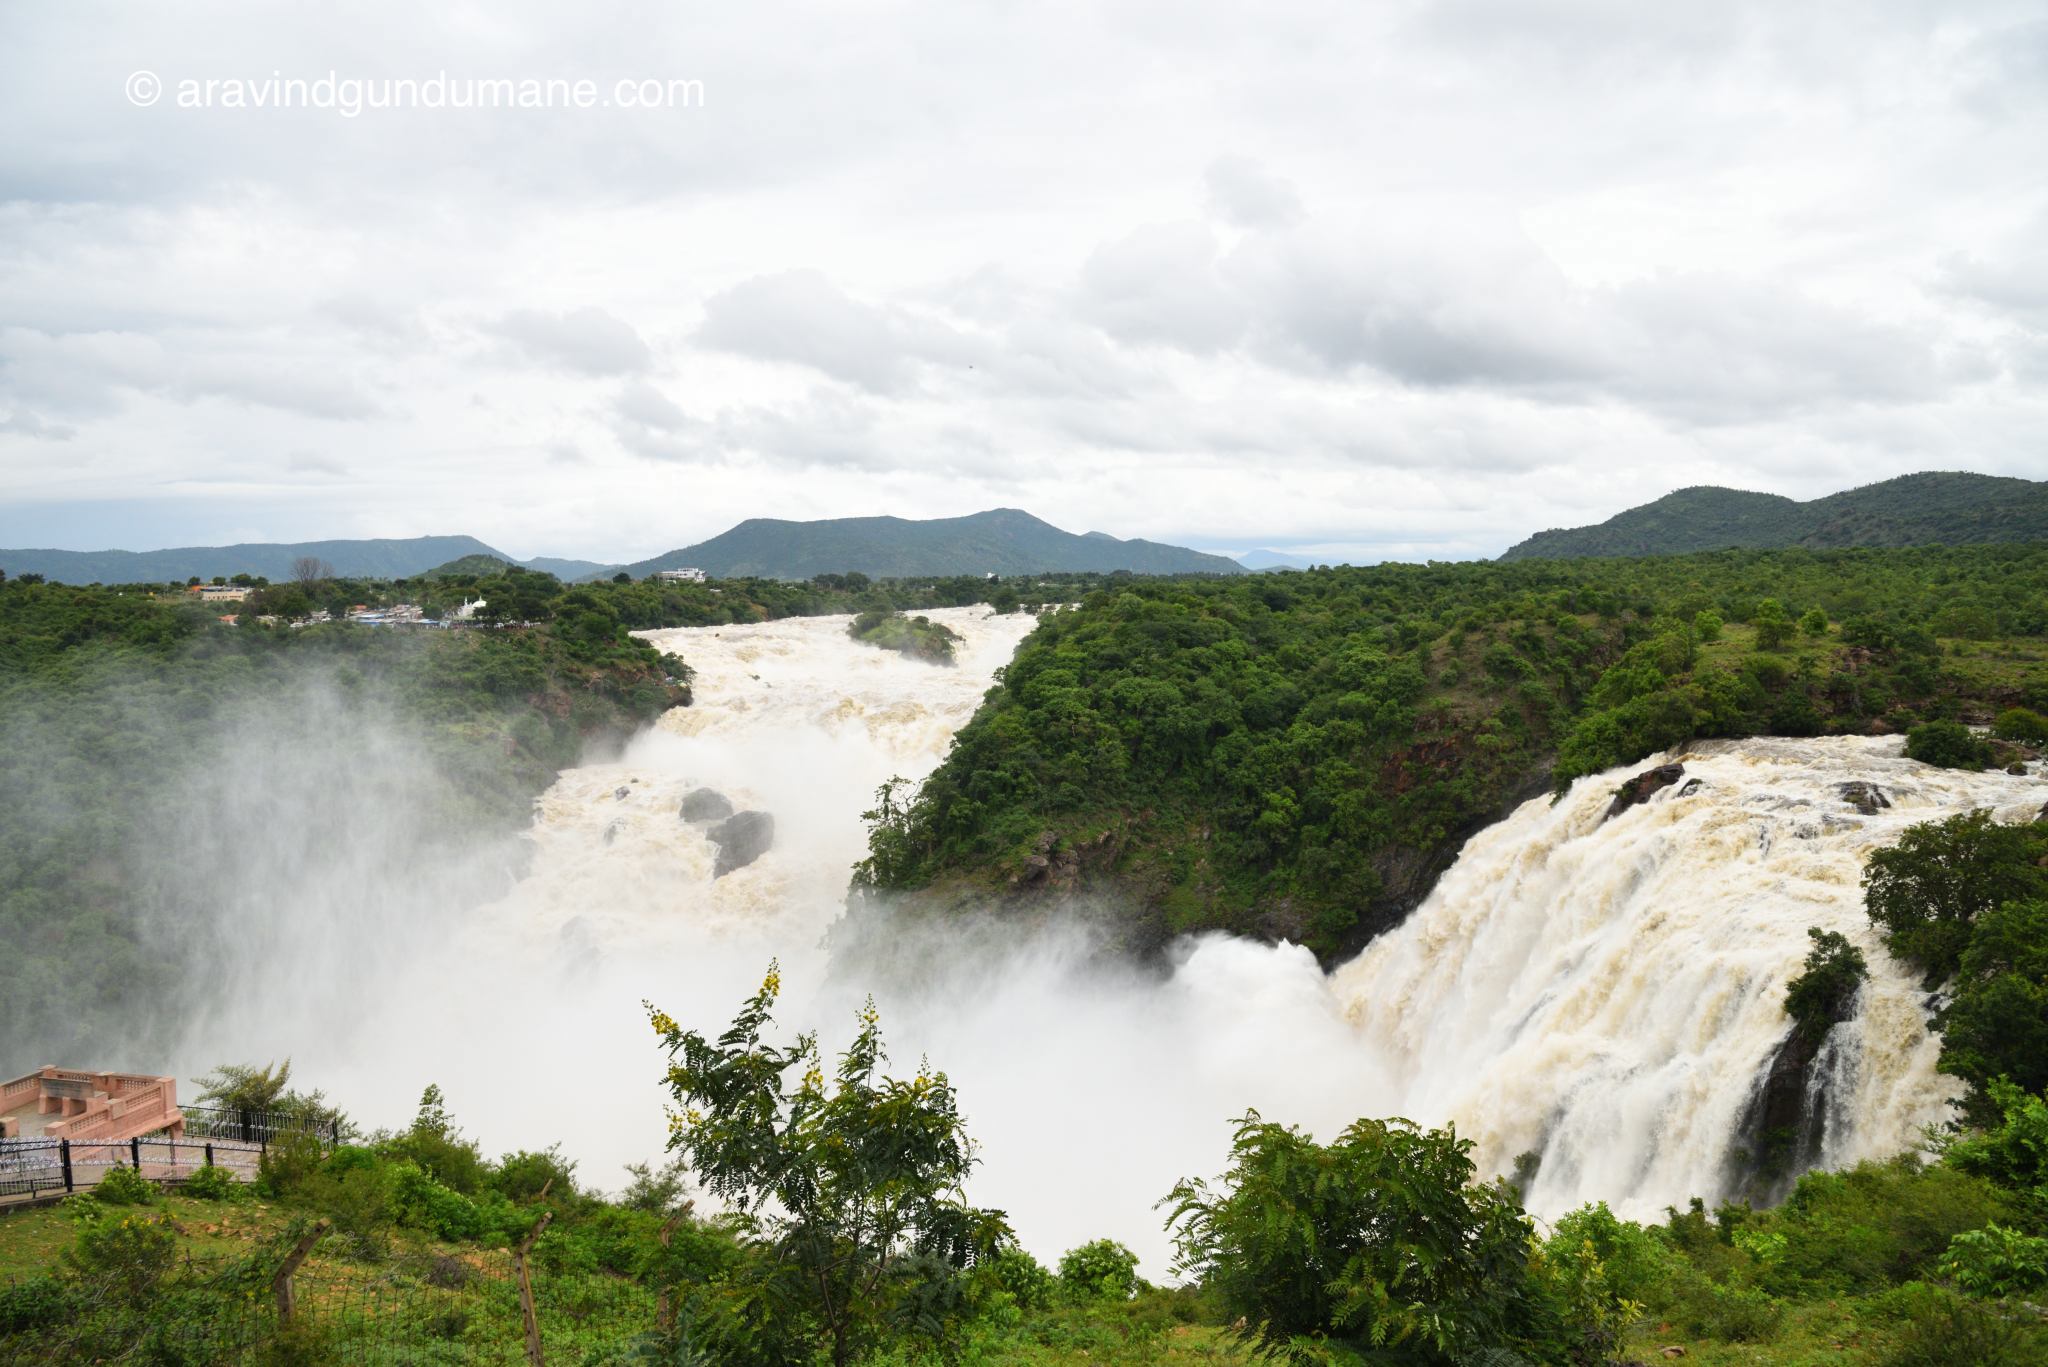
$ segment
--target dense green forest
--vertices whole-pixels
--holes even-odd
[[[915,799],[890,789],[877,809],[863,882],[930,907],[1108,891],[1127,941],[1141,946],[1206,927],[1307,943],[1327,959],[1354,948],[1412,908],[1468,835],[1523,798],[1696,737],[1905,731],[1940,718],[1989,722],[2005,709],[2048,705],[2048,547],[1998,547],[1887,550],[1724,552],[1658,559],[1395,565],[1226,580],[1136,581],[1091,592],[1077,609],[1048,615]]]
[[[2048,483],[1959,472],[1931,472],[1904,476],[1802,503],[1782,496],[1709,486],[1682,489],[1593,526],[1541,532],[1507,550],[1502,559],[1664,555],[1732,548],[1828,548],[2040,542],[2048,539]]]

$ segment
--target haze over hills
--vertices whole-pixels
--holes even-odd
[[[1247,569],[1257,571],[1286,569],[1307,569],[1319,562],[1311,558],[1262,548],[1245,552],[1234,558]]]
[[[1893,546],[2048,541],[2048,482],[1959,472],[1930,472],[1903,476],[1805,502],[1771,494],[1708,486],[1687,487],[1587,528],[1545,530],[1508,549],[1500,559],[1641,556],[1730,548]]]
[[[110,550],[87,552],[51,549],[0,549],[0,570],[11,576],[37,572],[50,581],[78,584],[156,582],[246,574],[282,581],[291,577],[293,561],[309,556],[330,563],[336,574],[349,577],[391,579],[408,578],[463,558],[481,556],[543,570],[568,580],[607,569],[596,562],[541,557],[523,563],[468,535],[389,539],[341,539],[294,543],[247,543],[221,547],[186,547],[147,551]]]
[[[1146,574],[1243,574],[1244,566],[1226,557],[1143,540],[1122,540],[1096,531],[1076,536],[1019,509],[997,509],[960,517],[917,521],[887,516],[801,521],[750,519],[709,540],[625,567],[636,579],[663,569],[696,567],[713,576],[806,579],[818,574],[856,571],[874,577],[1126,570]]]

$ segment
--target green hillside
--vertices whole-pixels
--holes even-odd
[[[296,543],[249,543],[220,547],[185,547],[139,552],[120,550],[85,552],[50,549],[0,549],[0,569],[12,579],[31,572],[61,583],[158,583],[246,574],[282,582],[290,578],[294,561],[304,556],[326,561],[335,575],[365,578],[407,578],[467,556],[509,557],[472,537],[459,535],[390,539],[330,540]]]
[[[501,573],[510,567],[510,562],[491,554],[474,554],[463,556],[427,571],[417,578],[436,579],[460,576],[484,577]]]
[[[1959,472],[1910,474],[1803,503],[1782,496],[1708,486],[1681,489],[1594,526],[1543,531],[1509,549],[1500,559],[1636,556],[1737,548],[1951,545],[2048,540],[2048,483]]]
[[[1119,939],[1141,950],[1205,928],[1307,944],[1330,962],[1403,918],[1472,833],[1548,787],[1702,737],[1903,731],[1932,718],[1988,721],[2008,706],[2048,706],[2048,547],[1744,551],[1617,561],[1389,565],[1220,580],[1141,580],[1089,594],[1077,609],[1051,614],[1023,645],[945,760],[905,806],[899,793],[882,804],[863,880],[937,912],[997,906],[1027,913],[1074,899],[1112,909]]]
[[[858,572],[877,578],[982,574],[1014,575],[1058,571],[1093,572],[1129,571],[1144,574],[1241,574],[1244,568],[1228,558],[1142,540],[1123,540],[1095,532],[1075,536],[1018,509],[998,509],[961,517],[918,521],[892,517],[863,517],[803,522],[752,518],[709,540],[625,567],[636,579],[663,569],[697,567],[719,578],[744,577],[806,579],[819,574]]]

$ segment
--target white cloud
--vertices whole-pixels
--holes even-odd
[[[2048,201],[2022,174],[2048,139],[2048,27],[2028,0],[1657,8],[1605,0],[1452,0],[1421,7],[1134,2],[1112,7],[666,7],[603,26],[536,0],[426,19],[394,0],[331,11],[201,0],[99,26],[81,6],[23,7],[1,52],[0,228],[0,491],[11,508],[159,500],[165,545],[214,524],[367,534],[462,529],[521,550],[632,560],[758,512],[952,514],[999,502],[1127,536],[1489,553],[1537,527],[1593,520],[1682,483],[1727,482],[1803,495],[1928,465],[2036,475],[2048,392]],[[164,76],[517,74],[704,79],[704,109],[367,113],[136,109],[120,88],[137,68]]]
[[[490,329],[516,344],[530,359],[593,376],[625,375],[645,371],[654,359],[646,343],[632,327],[601,308],[586,307],[562,312],[516,310],[499,319]]]

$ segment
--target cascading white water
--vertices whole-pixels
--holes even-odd
[[[537,805],[530,876],[450,929],[379,924],[381,985],[351,1003],[348,1016],[255,1009],[193,1045],[188,1074],[225,1057],[286,1053],[362,1120],[402,1124],[424,1081],[441,1082],[459,1119],[494,1152],[561,1141],[591,1183],[617,1187],[623,1162],[657,1157],[664,1135],[660,1064],[638,1003],[650,998],[688,1025],[715,1031],[778,955],[784,965],[783,1025],[842,1041],[860,993],[875,989],[898,1065],[927,1055],[954,1078],[984,1159],[970,1194],[1009,1211],[1028,1247],[1046,1256],[1102,1234],[1123,1238],[1165,1273],[1156,1202],[1176,1178],[1219,1169],[1232,1117],[1249,1107],[1328,1136],[1361,1114],[1457,1122],[1493,1171],[1532,1149],[1545,1154],[1533,1204],[1547,1214],[1599,1197],[1638,1213],[1719,1188],[1734,1122],[1785,1024],[1779,1003],[1815,924],[1844,931],[1866,947],[1874,979],[1833,1054],[1851,1125],[1830,1130],[1829,1162],[1906,1147],[1947,1098],[1913,988],[1863,927],[1857,881],[1863,856],[1910,823],[1977,806],[2039,806],[2039,779],[1936,771],[1899,759],[1897,740],[1760,741],[1697,749],[1684,762],[1702,786],[1600,821],[1620,773],[1585,779],[1560,802],[1533,801],[1478,837],[1408,922],[1328,977],[1302,949],[1206,935],[1179,945],[1166,976],[1100,963],[1079,929],[1005,926],[946,936],[886,983],[843,982],[829,974],[823,942],[864,842],[860,814],[885,778],[926,774],[1033,622],[973,607],[932,613],[965,637],[958,667],[937,667],[851,642],[843,616],[645,634],[698,670],[695,706],[670,712],[617,759],[566,772]],[[701,784],[776,816],[776,845],[755,864],[715,880],[704,830],[679,820],[682,793]],[[1849,778],[1879,783],[1895,807],[1861,818],[1833,790]]]
[[[1933,1071],[1939,1043],[1925,1030],[1924,991],[1883,949],[1863,912],[1859,881],[1866,856],[1916,823],[1981,806],[2017,821],[2040,806],[2038,778],[1941,770],[1904,759],[1896,737],[1706,743],[1682,755],[1688,781],[1606,820],[1615,774],[1583,781],[1555,806],[1540,798],[1473,839],[1421,909],[1331,978],[1353,1022],[1387,1052],[1403,1107],[1418,1115],[1457,1118],[1485,1168],[1504,1172],[1522,1152],[1542,1156],[1530,1204],[1553,1213],[1595,1197],[1640,1216],[1688,1194],[1716,1195],[1723,1186],[1738,1119],[1787,1028],[1783,993],[1809,948],[1809,926],[1845,933],[1867,954],[1872,975],[1832,1052],[1836,1101],[1850,1124],[1831,1127],[1823,1157],[1830,1165],[1909,1149],[1925,1125],[1944,1119],[1954,1088]],[[1839,790],[1854,781],[1875,783],[1893,805],[1862,816]]]

